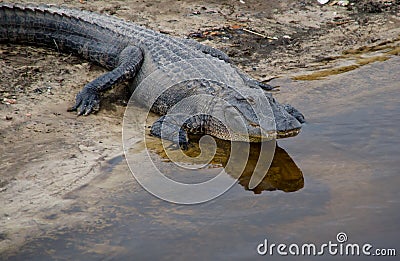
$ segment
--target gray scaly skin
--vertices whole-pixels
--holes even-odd
[[[27,5],[0,3],[0,43],[15,43],[50,47],[61,52],[74,54],[106,68],[110,71],[87,84],[76,96],[76,104],[69,110],[77,111],[78,115],[87,115],[99,109],[100,93],[123,81],[128,81],[136,102],[163,116],[154,123],[151,130],[152,135],[179,142],[184,149],[188,145],[188,133],[211,135],[221,139],[258,142],[275,135],[278,139],[298,135],[304,119],[303,115],[292,106],[279,104],[267,91],[273,88],[253,79],[231,64],[227,55],[220,51],[191,40],[170,37],[114,17],[81,10],[44,5]],[[180,106],[178,112],[172,113],[174,106],[190,97],[194,98]],[[239,124],[245,124],[245,130],[235,127]],[[259,124],[265,119],[266,124]]]

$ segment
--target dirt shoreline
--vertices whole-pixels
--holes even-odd
[[[15,250],[29,238],[45,234],[50,230],[67,228],[79,224],[94,224],[93,214],[99,206],[95,204],[124,186],[138,186],[128,174],[120,177],[108,177],[99,170],[107,166],[107,161],[122,153],[121,134],[122,119],[128,97],[122,86],[105,95],[101,110],[97,115],[78,118],[65,110],[72,104],[75,94],[88,82],[105,71],[75,57],[40,48],[9,45],[0,45],[0,153],[0,201],[2,205],[0,212],[0,254]],[[321,6],[315,1],[247,1],[243,4],[238,1],[143,1],[139,2],[109,1],[75,1],[51,2],[119,16],[147,27],[175,36],[195,38],[203,43],[222,49],[230,55],[234,63],[259,80],[266,80],[284,75],[305,75],[318,70],[334,68],[343,63],[344,51],[380,46],[393,48],[398,47],[400,31],[400,1],[392,1],[390,5],[381,1],[349,1],[355,4],[345,7],[329,4]],[[67,215],[64,210],[79,201],[86,202],[89,210]],[[83,193],[80,188],[90,186]]]

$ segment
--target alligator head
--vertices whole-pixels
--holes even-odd
[[[218,120],[222,122],[225,128],[216,128],[221,124],[213,123],[211,129],[211,135],[221,139],[237,141],[243,141],[258,142],[275,138],[285,138],[295,136],[299,133],[303,123],[305,122],[304,117],[297,109],[288,104],[280,104],[270,94],[259,88],[240,88],[240,91],[230,87],[222,88],[216,96],[221,99],[213,103],[213,109],[210,115],[217,116]]]

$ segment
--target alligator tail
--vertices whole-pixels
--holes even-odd
[[[86,19],[71,15],[62,8],[55,7],[44,5],[25,5],[0,3],[0,43],[11,43],[24,44],[49,47],[63,53],[71,53],[82,57],[88,60],[99,64],[108,68],[114,68],[117,63],[118,54],[126,47],[126,43],[116,41],[117,38],[112,31],[92,23]]]

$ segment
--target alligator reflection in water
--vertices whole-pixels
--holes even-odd
[[[280,190],[286,192],[294,192],[304,187],[304,180],[302,172],[285,150],[276,145],[273,160],[268,170],[268,161],[260,158],[261,147],[261,143],[250,143],[249,153],[247,162],[243,172],[236,171],[238,169],[243,170],[243,166],[239,166],[235,167],[235,162],[231,163],[230,168],[225,168],[231,156],[231,142],[212,138],[217,147],[212,151],[203,151],[208,149],[204,145],[201,150],[198,143],[193,144],[189,150],[184,153],[184,156],[188,156],[195,161],[198,159],[200,154],[211,155],[210,160],[206,160],[205,168],[202,173],[209,173],[213,172],[215,176],[220,171],[220,167],[224,167],[226,172],[233,178],[238,178],[238,183],[243,186],[246,190],[250,190],[259,195],[262,191],[269,191]],[[169,158],[172,156],[174,162],[185,162],[185,158],[174,155],[174,150],[165,151],[162,147],[160,140],[147,142],[147,148],[165,160],[159,166],[163,165],[162,169],[172,174],[166,176],[174,180],[178,175],[176,169],[170,171],[173,167]],[[260,183],[252,189],[249,189],[249,182],[255,170],[258,160],[262,166],[265,161],[265,168],[266,174]],[[249,145],[245,143],[240,143],[247,147]],[[195,162],[204,166],[203,162]],[[201,175],[201,171],[195,174]]]
[[[253,189],[254,193],[258,194],[265,190],[271,191],[274,190],[281,190],[287,192],[293,192],[303,188],[304,184],[304,180],[303,175],[301,171],[292,159],[285,150],[277,146],[276,146],[273,160],[269,169],[267,173],[261,183]],[[251,147],[251,151],[249,159],[245,169],[243,173],[238,180],[241,185],[247,189],[248,187],[249,181],[253,172],[258,159],[257,153],[260,147],[252,144]]]

